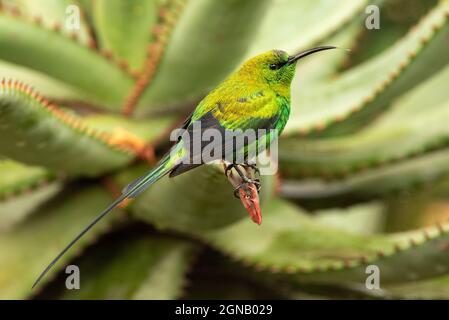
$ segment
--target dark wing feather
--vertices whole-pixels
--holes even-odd
[[[216,129],[220,132],[222,139],[220,140],[216,139],[211,141],[201,141],[201,147],[195,149],[186,147],[190,158],[189,163],[180,163],[170,172],[170,177],[173,177],[197,167],[203,164],[203,152],[206,145],[209,150],[218,150],[220,147],[222,152],[217,155],[211,152],[210,158],[214,160],[225,160],[229,162],[234,162],[235,158],[235,150],[243,150],[245,146],[250,145],[257,140],[257,135],[245,135],[245,130],[250,129],[264,129],[269,130],[275,128],[278,116],[267,118],[252,118],[250,122],[240,128],[241,132],[238,133],[234,130],[228,130],[220,124],[219,120],[214,115],[211,111],[210,111],[195,121],[201,125],[200,133],[196,132],[193,123],[186,129],[190,137],[190,141],[194,141],[195,136],[200,137],[208,129]]]
[[[183,128],[187,130],[189,137],[189,141],[182,141],[187,151],[189,161],[185,161],[176,166],[170,174],[171,177],[176,176],[197,167],[203,163],[203,152],[206,145],[209,150],[217,150],[221,147],[221,151],[216,156],[213,151],[208,160],[218,160],[222,159],[230,162],[234,162],[235,150],[243,150],[245,146],[254,143],[257,138],[256,136],[249,137],[245,135],[245,130],[250,129],[264,129],[269,130],[275,128],[279,117],[272,107],[273,100],[270,94],[259,90],[254,94],[244,98],[237,99],[228,94],[223,96],[220,101],[212,101],[212,96],[206,97],[198,106],[192,115],[184,124]],[[220,133],[222,139],[215,139],[212,141],[201,141],[200,147],[192,148],[189,142],[196,139],[194,137],[203,137],[203,133],[209,129],[217,129]],[[253,117],[254,111],[267,109],[276,113],[270,117]],[[241,139],[244,135],[247,139],[245,140]],[[234,130],[241,130],[239,134]],[[261,114],[269,114],[269,111]],[[241,114],[243,116],[235,116]]]

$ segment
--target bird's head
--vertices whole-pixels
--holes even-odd
[[[333,46],[321,46],[299,52],[293,55],[289,55],[287,52],[279,50],[271,50],[256,56],[246,61],[238,72],[239,76],[248,77],[254,81],[260,81],[270,86],[277,91],[289,91],[290,85],[295,73],[295,70],[297,61],[307,56],[320,51],[337,48]]]

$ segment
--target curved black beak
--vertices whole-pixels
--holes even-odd
[[[332,46],[320,46],[318,47],[312,48],[298,53],[289,57],[287,63],[287,64],[291,64],[296,62],[298,60],[314,53],[321,51],[332,49],[336,49],[338,47]]]

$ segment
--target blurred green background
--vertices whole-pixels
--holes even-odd
[[[449,1],[280,0],[0,0],[0,299],[211,299],[224,298],[343,299],[350,298],[377,299],[445,299],[449,297],[449,120]],[[263,219],[261,227],[251,222],[241,202],[233,197],[232,188],[219,166],[207,166],[173,179],[165,178],[123,209],[116,211],[98,225],[60,261],[34,292],[30,286],[49,261],[97,214],[115,198],[123,186],[147,170],[169,148],[168,133],[179,125],[202,97],[250,56],[273,48],[293,52],[317,45],[334,45],[351,50],[311,56],[299,64],[292,88],[292,115],[279,143],[279,175],[263,177],[261,200]],[[65,265],[78,265],[81,273],[81,290],[66,290]],[[379,267],[380,289],[366,285],[371,265]]]

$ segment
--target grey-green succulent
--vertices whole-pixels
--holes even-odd
[[[125,299],[222,298],[449,298],[449,193],[449,1],[285,0],[1,0],[0,28],[0,298]],[[323,43],[349,49],[311,57],[300,64],[292,89],[292,115],[279,143],[279,175],[265,178],[260,196],[264,222],[260,227],[251,222],[220,167],[208,165],[173,179],[165,178],[123,208],[112,214],[89,233],[55,267],[36,292],[30,286],[48,262],[133,179],[149,169],[169,146],[168,133],[181,124],[198,100],[250,56],[273,48],[292,52]],[[81,290],[66,290],[64,267],[70,263],[81,267]],[[366,29],[367,5],[380,6],[380,29]],[[366,287],[369,265],[379,269],[381,291]]]

